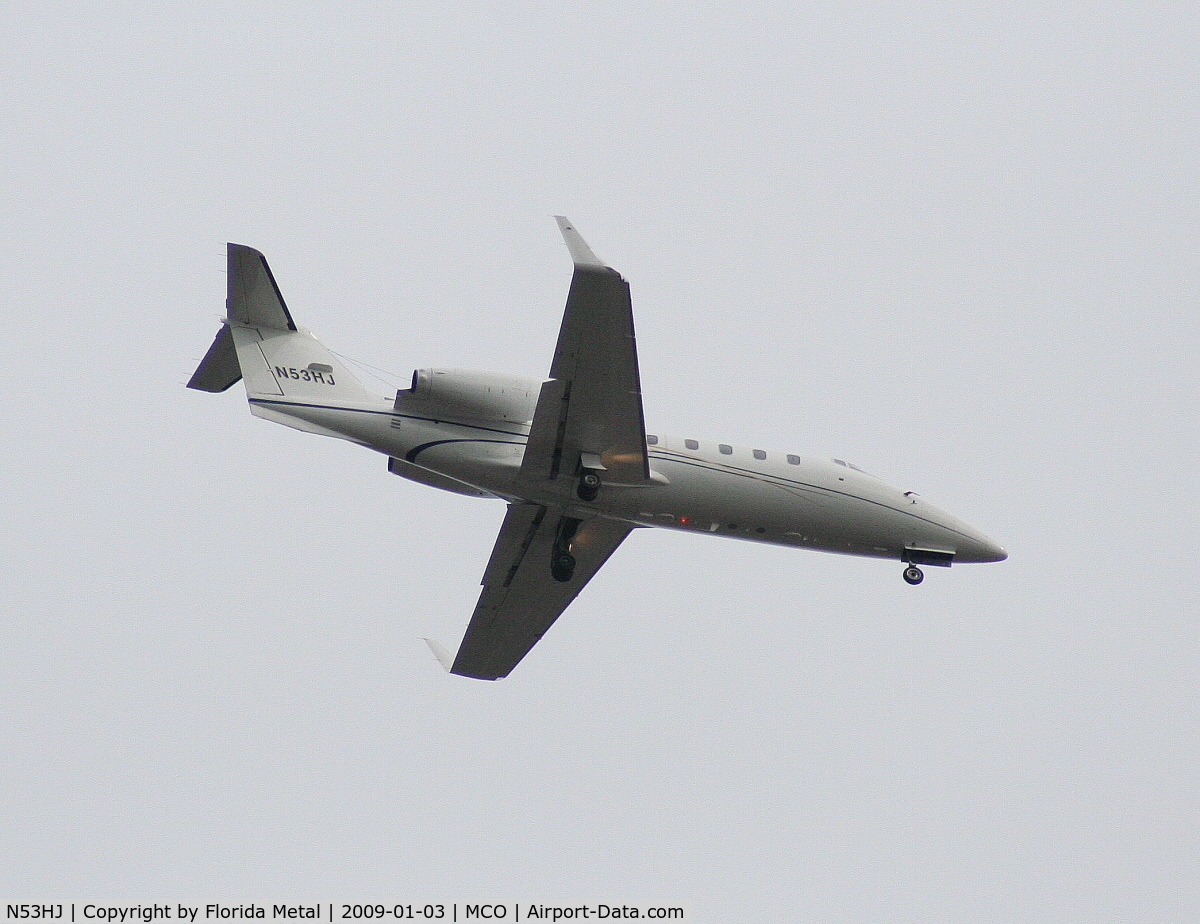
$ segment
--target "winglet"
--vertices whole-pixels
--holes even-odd
[[[430,638],[423,639],[439,662],[448,673],[450,671],[453,663],[453,658],[445,648],[435,640]]]
[[[586,267],[594,269],[608,269],[607,265],[597,257],[566,217],[560,216],[555,217],[574,263],[578,267]]]

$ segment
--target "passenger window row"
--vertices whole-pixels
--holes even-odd
[[[732,455],[734,451],[732,446],[728,444],[718,444],[719,453],[726,455]],[[692,439],[685,439],[684,444],[687,449],[695,451],[699,449],[699,441]],[[758,449],[753,449],[752,454],[755,459],[762,461],[767,459],[766,451]],[[788,454],[786,458],[788,463],[794,465],[801,465],[801,459],[798,455]],[[658,445],[659,439],[657,435],[647,434],[646,438],[648,446]]]

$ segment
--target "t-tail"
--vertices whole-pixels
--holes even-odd
[[[281,403],[316,401],[322,403],[354,404],[368,399],[368,393],[342,362],[309,333],[295,324],[263,255],[251,247],[230,243],[228,247],[228,291],[225,322],[188,384],[189,388],[210,392],[222,392],[244,379],[248,399],[277,399]]]

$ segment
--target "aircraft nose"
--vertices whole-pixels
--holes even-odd
[[[982,563],[1004,561],[1009,557],[1006,549],[987,537],[977,533],[969,548],[960,550],[957,556],[958,560]]]
[[[985,544],[986,557],[979,558],[981,562],[998,562],[1006,560],[1008,556],[1006,549],[989,539]]]

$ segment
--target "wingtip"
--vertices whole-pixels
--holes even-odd
[[[422,638],[426,643],[435,657],[447,672],[450,672],[453,664],[453,658],[445,648],[435,640],[430,638]]]
[[[564,216],[554,216],[575,265],[580,267],[608,269],[607,264],[600,260],[583,239],[570,221]]]

